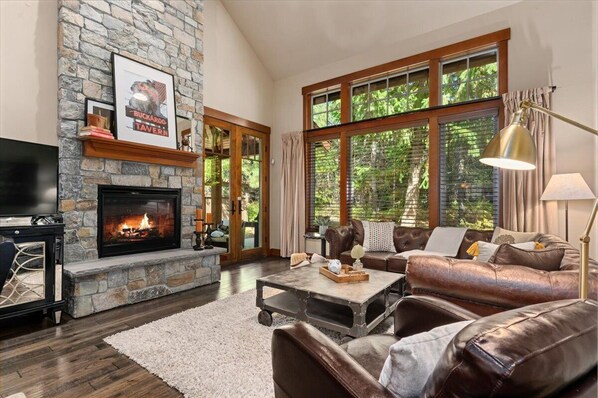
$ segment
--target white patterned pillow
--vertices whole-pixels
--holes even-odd
[[[393,234],[395,225],[394,222],[376,222],[362,221],[364,232],[364,242],[363,247],[366,252],[396,252],[393,240]]]

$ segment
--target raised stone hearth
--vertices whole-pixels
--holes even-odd
[[[196,251],[189,249],[179,249],[148,253],[136,254],[72,263],[64,265],[64,290],[67,302],[67,313],[77,318],[125,305],[139,302],[220,281],[220,267],[219,254],[224,253],[225,249],[215,248],[210,250]]]

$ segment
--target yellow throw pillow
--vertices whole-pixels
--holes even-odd
[[[466,251],[470,256],[475,257],[479,255],[479,247],[478,242],[474,242]]]

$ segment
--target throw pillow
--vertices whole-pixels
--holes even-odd
[[[512,231],[498,227],[496,227],[492,237],[491,242],[497,244],[510,244],[528,242],[534,240],[538,234],[537,232],[522,232]]]
[[[565,252],[565,248],[558,248],[529,251],[506,244],[500,245],[489,261],[496,264],[513,265],[519,265],[545,271],[554,271],[559,270]]]
[[[396,252],[393,240],[393,234],[395,225],[394,222],[376,222],[362,221],[364,236],[363,247],[366,252],[375,252],[379,251],[384,252]]]
[[[479,253],[475,259],[476,261],[489,262],[491,258],[499,247],[499,245],[483,241],[478,241]],[[535,242],[525,242],[521,243],[513,244],[511,245],[525,250],[534,250],[536,245]]]
[[[398,397],[404,398],[411,397],[419,397],[426,382],[446,348],[455,335],[473,321],[462,321],[437,327],[427,332],[416,334],[402,339],[390,347],[388,355],[379,378],[380,383]]]
[[[479,248],[478,242],[474,242],[467,250],[466,253],[473,257],[474,257],[478,256],[480,251]],[[538,242],[534,242],[535,246],[534,250],[540,250],[545,248],[545,247],[542,243]]]

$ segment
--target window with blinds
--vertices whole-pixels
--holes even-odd
[[[494,110],[483,114],[453,117],[449,120],[442,120],[440,124],[440,225],[447,226],[462,226],[475,229],[491,229],[498,225],[499,199],[498,170],[484,165],[479,162],[480,155],[491,139],[498,131],[498,112]]]
[[[310,143],[309,147],[307,164],[308,198],[307,208],[308,214],[308,228],[313,229],[317,228],[315,220],[319,217],[329,217],[333,225],[339,225],[340,219],[340,139],[334,138]]]
[[[429,203],[428,193],[429,183],[428,155],[429,139],[428,125],[352,136],[350,140],[348,187],[348,219],[375,220],[389,220],[403,226],[427,227]]]

